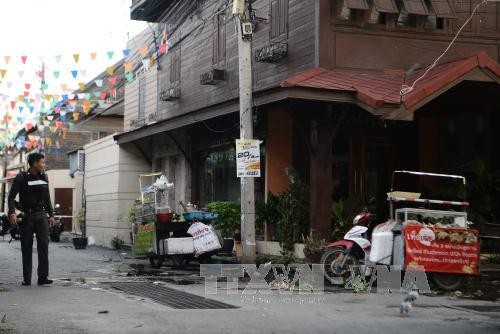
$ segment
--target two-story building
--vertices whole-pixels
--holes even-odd
[[[372,197],[377,198],[377,213],[382,217],[387,214],[385,193],[389,190],[391,171],[401,168],[435,172],[459,171],[464,162],[480,158],[491,170],[500,169],[500,163],[493,144],[499,142],[500,78],[500,4],[492,1],[480,7],[470,20],[475,5],[474,1],[412,0],[252,0],[250,20],[253,25],[253,73],[255,137],[263,140],[263,177],[256,181],[257,198],[285,190],[289,181],[284,168],[293,167],[310,186],[310,227],[328,240],[331,231],[331,200],[357,194],[362,204]],[[120,146],[131,142],[140,150],[153,171],[162,171],[176,186],[173,208],[181,200],[203,204],[215,200],[239,200],[240,185],[235,172],[234,140],[239,137],[238,49],[231,1],[180,1],[136,0],[131,7],[131,18],[156,23],[156,41],[164,30],[168,31],[168,53],[157,56],[157,65],[146,71],[137,68],[137,79],[125,86],[125,132],[114,137]],[[468,22],[456,40],[435,66],[427,71],[429,65],[441,56],[464,22]]]

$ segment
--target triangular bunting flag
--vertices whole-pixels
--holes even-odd
[[[107,72],[110,76],[113,75],[114,71],[115,70],[113,66],[109,66],[106,70]]]
[[[11,88],[13,84],[13,83],[9,81],[6,83],[8,88]]]
[[[56,79],[58,79],[60,75],[60,71],[54,71],[53,74]]]
[[[111,88],[110,90],[109,88],[109,93],[111,96],[115,96],[117,91],[117,89],[115,88]]]
[[[25,88],[26,90],[30,90],[31,84],[27,83],[25,83]]]
[[[80,70],[80,72],[81,76],[85,77],[87,72],[87,70]]]
[[[130,53],[131,50],[129,49],[125,49],[121,52],[123,52],[123,56],[125,57],[129,57]]]
[[[34,109],[34,106],[30,106],[29,108],[31,113],[33,113]]]
[[[98,103],[101,108],[105,106],[106,103],[105,100],[101,100],[103,99],[99,100],[98,99]]]
[[[80,113],[76,112],[74,112],[73,114],[73,118],[75,121],[79,121],[78,120],[80,116]]]
[[[116,76],[110,76],[112,77],[108,77],[108,81],[113,85],[115,85],[117,80]]]
[[[67,94],[63,94],[62,96],[62,100],[65,101],[69,100],[68,99],[68,95]]]
[[[124,63],[124,67],[126,72],[130,72],[131,70],[133,65],[132,64],[132,63],[127,61],[127,62]]]
[[[108,59],[112,59],[114,54],[114,51],[108,51],[107,53]]]
[[[78,63],[79,59],[80,55],[79,57],[79,54],[73,54],[73,56],[75,63]]]
[[[26,64],[27,58],[27,56],[21,56],[21,60],[23,64]]]
[[[96,82],[95,83],[97,87],[102,87],[103,83],[103,80],[99,79],[94,81]]]
[[[72,70],[71,73],[74,79],[75,78],[76,79],[78,75],[78,71],[76,70]]]
[[[103,91],[99,96],[100,99],[103,100],[105,99],[107,94],[105,94],[107,93]]]
[[[142,47],[140,50],[140,52],[143,58],[144,57],[145,57],[148,51],[147,47]]]
[[[74,100],[76,95],[72,93],[67,95],[69,96],[67,97],[71,100]]]
[[[8,64],[10,62],[10,58],[12,57],[9,56],[4,56],[5,63]]]
[[[79,100],[83,100],[84,99],[84,95],[86,94],[82,93],[78,93],[77,96]]]
[[[70,100],[69,102],[71,106],[75,107],[77,105],[77,101],[75,100]]]
[[[24,93],[24,97],[28,97],[30,94],[30,92],[26,91]]]
[[[150,63],[149,59],[144,59],[142,60],[143,66],[145,69],[146,70],[147,70],[149,69],[149,65]]]
[[[7,70],[5,69],[0,69],[0,75],[2,79],[4,78],[7,72]]]
[[[101,93],[100,91],[95,91],[94,94],[95,97],[99,97]]]
[[[46,90],[47,88],[48,90],[49,84],[45,83],[44,83],[41,85],[42,89]]]
[[[78,84],[80,89],[81,90],[85,90],[86,84],[83,82]]]
[[[24,71],[20,70],[19,72],[18,70],[18,74],[21,79],[24,75]]]
[[[57,63],[60,63],[62,56],[60,55],[56,55],[55,58]]]
[[[69,128],[69,130],[73,130],[74,128],[74,123],[72,122],[68,122]]]
[[[162,54],[166,54],[167,52],[167,45],[165,44],[161,44],[163,45],[160,45],[159,49],[159,53]]]
[[[61,90],[62,88],[63,92],[66,92],[68,89],[68,85],[66,84],[61,84]]]
[[[91,93],[84,93],[84,99],[89,100],[91,97]]]
[[[97,53],[95,52],[93,52],[89,55],[91,56],[91,60],[95,60],[97,55]]]

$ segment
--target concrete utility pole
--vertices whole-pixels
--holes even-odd
[[[247,21],[248,13],[246,4],[246,0],[234,0],[233,5],[233,14],[235,17],[238,45],[239,57],[239,91],[240,113],[240,139],[253,139],[253,120],[252,77],[252,51],[251,36],[245,35],[243,29],[243,24]],[[241,214],[242,258],[242,263],[248,264],[255,263],[256,257],[255,226],[255,206],[254,183],[254,178],[250,177],[241,177]]]

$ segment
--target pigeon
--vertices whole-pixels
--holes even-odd
[[[409,293],[401,303],[400,306],[400,314],[408,314],[412,307],[415,301],[418,299],[419,295],[417,290],[413,290],[409,292]]]

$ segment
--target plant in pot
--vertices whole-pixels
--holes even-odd
[[[319,264],[322,256],[326,249],[327,244],[325,239],[320,239],[314,236],[313,230],[311,230],[307,237],[302,236],[304,244],[304,254],[307,262],[311,264]]]
[[[77,224],[80,235],[75,231],[75,237],[73,237],[73,244],[75,249],[85,249],[87,245],[88,241],[88,239],[85,235],[85,213],[83,209],[82,209],[77,212],[76,219]]]
[[[207,204],[207,208],[213,213],[220,215],[214,224],[214,228],[221,234],[223,238],[222,253],[232,253],[234,245],[234,234],[239,230],[240,226],[241,213],[240,206],[239,202],[227,201],[220,201]]]

